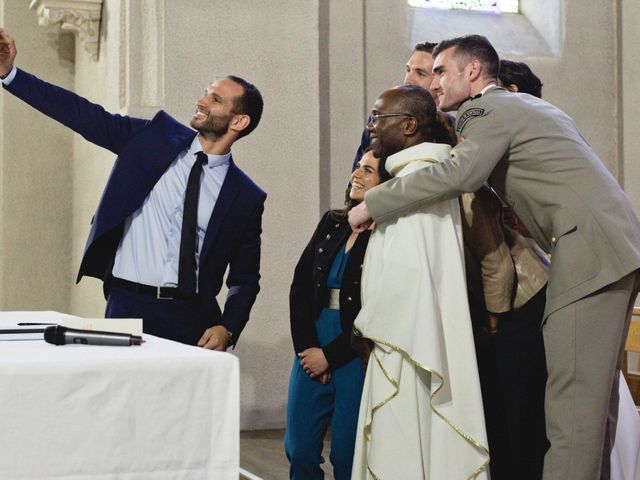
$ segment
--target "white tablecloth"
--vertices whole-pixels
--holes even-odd
[[[145,344],[134,347],[109,347],[76,345],[54,346],[40,340],[0,341],[0,479],[132,479],[237,479],[239,470],[239,361],[229,353],[207,351],[151,336],[145,335]],[[56,322],[57,313],[0,312],[0,328],[12,327],[17,321]]]

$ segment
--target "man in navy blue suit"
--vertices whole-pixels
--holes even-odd
[[[266,194],[234,164],[230,149],[234,142],[253,131],[259,123],[263,107],[262,97],[256,87],[239,77],[229,76],[210,85],[197,102],[190,129],[160,110],[151,121],[112,114],[68,90],[47,83],[15,67],[16,49],[14,40],[0,28],[0,78],[5,89],[43,113],[75,131],[88,140],[115,153],[117,158],[92,222],[77,280],[85,275],[102,279],[107,300],[106,316],[114,318],[142,317],[146,333],[210,349],[223,350],[235,344],[245,325],[259,289],[259,277],[261,220]],[[228,266],[228,295],[222,312],[216,300]]]

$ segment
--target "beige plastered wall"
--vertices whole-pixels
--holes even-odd
[[[230,73],[242,76],[259,86],[266,101],[261,127],[233,147],[234,159],[269,195],[263,220],[262,290],[235,353],[241,362],[241,423],[243,428],[284,427],[288,376],[293,356],[289,333],[288,292],[294,265],[324,209],[341,204],[365,118],[378,93],[402,81],[405,63],[411,52],[405,0],[340,0],[263,2],[255,0],[104,0],[98,61],[92,60],[73,36],[38,26],[36,13],[23,0],[0,0],[0,22],[16,39],[19,49],[18,66],[74,91],[114,112],[150,118],[160,107],[187,124],[199,96],[208,83]],[[74,284],[91,218],[115,156],[94,146],[4,93],[0,95],[0,309],[55,310],[91,317],[104,315],[104,303],[100,283],[92,278]],[[559,56],[523,57],[544,80],[544,96],[571,115],[606,164],[620,178],[636,206],[640,208],[640,139],[640,95],[636,93],[638,54],[633,45],[633,28],[640,20],[640,7],[632,0],[586,3],[573,0],[562,3],[563,40]]]
[[[10,96],[3,93],[0,97],[0,310],[68,310],[72,291],[70,278],[71,252],[70,238],[73,197],[72,166],[73,156],[72,137],[63,127],[54,124]],[[22,1],[1,2],[0,20],[7,30],[15,33],[20,40],[20,50],[26,52],[20,63],[28,71],[44,66],[51,81],[68,88],[73,87],[74,73],[74,41],[71,35],[52,34],[38,27],[33,14]]]

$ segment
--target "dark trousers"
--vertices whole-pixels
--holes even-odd
[[[151,295],[137,293],[114,286],[109,291],[106,308],[105,317],[110,318],[143,318],[143,329],[145,333],[183,343],[193,345],[200,339],[206,328],[210,327],[212,323],[206,324],[199,314],[199,302],[197,297],[186,299],[157,299]]]
[[[500,323],[497,333],[490,335],[475,322],[474,331],[478,364],[485,414],[486,425],[491,459],[490,467],[492,480],[538,480],[542,478],[544,456],[548,446],[545,430],[544,408],[546,373],[545,353],[541,325],[545,304],[546,289],[543,289],[521,308],[508,314]]]

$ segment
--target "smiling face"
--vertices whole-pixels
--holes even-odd
[[[406,116],[381,117],[376,119],[377,114],[381,115],[397,113],[405,113],[399,111],[399,96],[401,93],[397,90],[391,89],[384,92],[379,96],[374,104],[371,114],[371,118],[367,126],[370,136],[370,142],[373,154],[377,158],[385,158],[405,148],[403,133],[403,125],[407,118]]]
[[[457,110],[460,104],[466,100],[471,95],[472,71],[474,66],[472,61],[460,67],[461,59],[455,53],[456,47],[452,47],[443,51],[436,56],[433,69],[434,77],[431,88],[438,98],[438,105],[442,111],[450,111]]]
[[[190,125],[201,134],[207,136],[219,137],[227,133],[231,121],[235,115],[233,109],[235,99],[243,94],[243,90],[242,86],[227,78],[216,81],[205,90],[205,94],[196,103],[196,110],[191,120]]]
[[[371,150],[368,150],[362,157],[358,163],[356,168],[351,175],[351,189],[349,195],[352,200],[357,201],[362,201],[366,192],[380,183],[381,178],[379,172],[380,160],[376,158]]]
[[[430,90],[434,75],[432,71],[434,62],[432,55],[428,52],[424,51],[414,51],[407,64],[404,83],[418,85],[431,93],[434,100],[437,100],[434,92]]]

